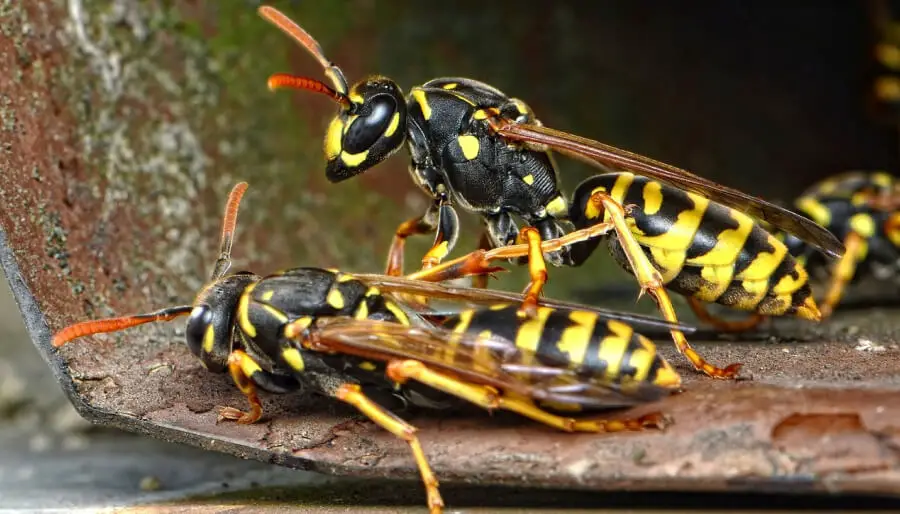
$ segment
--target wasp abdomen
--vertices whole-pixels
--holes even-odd
[[[513,344],[506,346],[493,345],[483,350],[493,352],[494,359],[508,365],[557,367],[574,370],[581,379],[604,385],[621,386],[648,383],[670,386],[675,374],[650,341],[636,332],[628,325],[617,321],[600,319],[596,313],[539,307],[535,318],[522,318],[517,315],[518,305],[498,305],[489,309],[467,310],[445,320],[444,327],[459,333],[466,332],[488,338],[495,336]],[[454,352],[450,344],[445,358],[451,363],[460,356],[469,357],[470,352]],[[545,377],[533,376],[522,378],[539,380]]]

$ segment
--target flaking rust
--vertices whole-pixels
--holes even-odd
[[[180,342],[177,326],[148,327],[120,337],[102,337],[55,352],[49,345],[50,333],[71,321],[85,319],[92,310],[124,312],[168,304],[169,295],[189,295],[191,283],[180,283],[161,256],[144,253],[159,238],[158,252],[165,252],[168,231],[197,222],[198,260],[209,257],[219,201],[205,197],[225,194],[227,187],[197,197],[209,207],[209,218],[154,218],[150,232],[147,208],[177,211],[179,202],[140,204],[171,192],[140,184],[109,188],[110,174],[94,175],[97,155],[85,151],[78,100],[61,93],[76,91],[84,77],[116,78],[112,68],[100,66],[94,71],[79,59],[99,55],[73,43],[74,57],[57,29],[61,23],[89,22],[88,3],[14,4],[1,21],[17,36],[0,39],[5,68],[20,72],[0,74],[0,90],[10,93],[11,102],[0,104],[4,121],[0,224],[0,258],[35,344],[82,415],[95,422],[227,453],[321,472],[414,479],[415,469],[404,444],[340,406],[299,395],[263,397],[268,417],[258,425],[240,427],[216,422],[216,405],[241,405],[242,398],[225,376],[213,376],[200,367]],[[455,416],[410,415],[435,470],[444,483],[469,482],[567,488],[713,491],[766,490],[818,491],[897,495],[900,487],[900,357],[898,312],[873,309],[864,313],[840,313],[825,326],[778,324],[783,339],[696,344],[718,362],[743,362],[755,380],[729,384],[697,377],[682,366],[686,392],[627,412],[629,416],[657,410],[667,412],[676,423],[663,433],[562,434],[511,416],[471,413]],[[187,133],[179,130],[157,137],[157,155]],[[133,28],[128,37],[139,37],[141,14],[115,11]],[[856,350],[863,337],[885,350],[876,352]],[[125,126],[128,138],[144,137],[138,126]],[[261,197],[247,197],[248,207],[267,204]],[[832,421],[842,428],[834,432],[821,428]],[[198,268],[187,275],[198,278],[207,271]],[[197,135],[198,141],[215,141],[206,133]],[[148,91],[136,104],[155,99]],[[122,114],[106,103],[108,116]],[[119,166],[119,161],[101,160],[101,164]],[[98,103],[110,100],[101,90]]]

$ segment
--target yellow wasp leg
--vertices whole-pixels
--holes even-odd
[[[333,393],[337,399],[355,407],[363,414],[381,427],[407,442],[412,452],[426,489],[427,503],[432,514],[440,513],[444,504],[438,488],[438,481],[430,467],[416,435],[416,428],[402,420],[373,401],[363,394],[359,385],[353,384],[343,384]]]
[[[828,317],[832,314],[834,309],[840,301],[846,286],[855,274],[860,252],[863,248],[864,238],[855,232],[851,231],[845,238],[844,243],[846,250],[837,263],[831,275],[830,286],[824,298],[820,304],[820,311],[823,319]]]
[[[689,305],[695,314],[701,321],[710,325],[717,330],[724,332],[741,332],[751,330],[765,320],[765,316],[754,313],[744,320],[738,321],[724,320],[710,313],[703,302],[693,297],[687,297]]]
[[[641,288],[641,295],[648,292],[655,301],[663,317],[669,322],[677,322],[677,316],[668,294],[664,287],[659,271],[652,265],[631,231],[625,219],[625,211],[622,205],[607,194],[595,192],[590,199],[597,209],[604,209],[615,226],[617,236],[634,274]],[[696,369],[702,371],[710,377],[726,379],[735,377],[740,368],[741,364],[731,364],[723,369],[706,362],[690,345],[682,332],[672,329],[671,334],[678,351],[687,358]]]
[[[433,388],[475,404],[489,411],[499,409],[511,411],[546,425],[568,432],[601,432],[636,431],[648,428],[664,428],[668,422],[661,413],[653,413],[633,419],[613,420],[603,420],[597,419],[583,420],[555,415],[539,408],[528,399],[502,394],[492,387],[468,383],[428,368],[424,363],[414,360],[397,361],[388,364],[386,373],[390,379],[400,384],[413,380]]]
[[[252,409],[248,413],[233,407],[222,407],[219,413],[220,419],[232,420],[242,424],[253,424],[262,417],[262,406],[258,396],[256,387],[250,378],[253,372],[260,369],[259,365],[246,353],[241,350],[234,350],[229,356],[227,363],[230,375],[238,388],[246,397]]]
[[[503,270],[505,268],[490,266],[490,262],[526,256],[531,252],[530,244],[517,244],[486,250],[479,249],[459,258],[408,275],[404,278],[434,282],[449,280],[470,275],[484,275]],[[540,242],[540,252],[535,252],[543,262],[543,253],[558,251],[569,245],[603,235],[614,229],[614,224],[605,222],[575,231],[555,239]],[[523,232],[527,230],[532,227],[526,227]]]

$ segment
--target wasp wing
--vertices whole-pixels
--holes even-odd
[[[422,362],[432,368],[469,382],[493,386],[503,391],[536,400],[572,404],[593,408],[607,408],[632,405],[660,398],[670,393],[668,389],[645,382],[632,382],[625,385],[613,383],[598,377],[580,376],[578,370],[567,367],[565,362],[550,362],[502,337],[453,332],[439,327],[414,327],[386,321],[332,318],[316,321],[315,343],[337,352],[383,361],[412,359]]]
[[[353,274],[356,278],[387,293],[396,293],[422,295],[429,297],[488,305],[500,303],[520,303],[525,299],[523,294],[502,291],[449,285],[378,274]],[[598,314],[602,319],[622,321],[632,326],[640,332],[642,328],[674,330],[690,333],[696,332],[696,327],[670,322],[659,318],[546,298],[539,298],[539,305],[562,309],[587,311]]]
[[[668,183],[679,188],[711,199],[752,216],[794,235],[815,246],[832,257],[840,257],[845,251],[842,243],[831,233],[811,220],[789,210],[764,200],[706,179],[679,168],[590,139],[534,124],[520,124],[507,119],[499,118],[494,123],[494,129],[501,135],[509,139],[545,146],[559,152],[595,165],[600,164],[627,170]]]

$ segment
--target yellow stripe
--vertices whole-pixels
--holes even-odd
[[[558,218],[562,218],[568,216],[568,205],[566,200],[562,196],[558,196],[550,201],[545,207],[549,215]]]
[[[451,90],[456,88],[457,86],[458,88],[458,83],[452,82],[450,83],[448,83],[442,86],[443,89]]]
[[[265,310],[272,316],[282,323],[286,323],[288,321],[288,317],[281,311],[270,305],[265,304],[261,304],[264,310]]]
[[[282,351],[282,357],[285,362],[294,370],[300,372],[304,371],[305,364],[301,354],[296,348],[287,348]]]
[[[240,359],[240,367],[243,374],[249,378],[254,374],[262,371],[260,367],[253,359],[249,358]]]
[[[597,322],[598,314],[586,311],[574,311],[570,313],[569,318],[574,324],[564,329],[557,344],[558,350],[562,352],[567,353],[571,368],[579,368],[583,363],[587,348],[590,343],[593,332]]]
[[[399,112],[395,112],[393,116],[389,125],[384,133],[385,137],[391,137],[396,131],[399,125]]]
[[[649,181],[644,186],[642,194],[644,202],[643,212],[647,215],[653,215],[658,212],[663,202],[662,189],[662,184],[655,181]]]
[[[611,320],[607,322],[607,326],[614,335],[605,337],[601,342],[598,353],[598,360],[608,363],[605,374],[605,379],[611,382],[617,380],[621,371],[622,360],[626,351],[634,330],[630,326],[618,321]]]
[[[213,325],[209,324],[205,330],[203,339],[202,344],[202,348],[204,352],[208,354],[212,352],[214,348],[215,334]]]
[[[326,300],[329,305],[334,308],[339,310],[345,308],[345,301],[344,297],[340,291],[335,288],[333,288],[328,292]]]
[[[427,100],[425,91],[419,88],[413,88],[411,93],[413,97],[420,107],[421,111],[425,120],[430,120],[432,114],[432,110]]]
[[[735,210],[729,209],[730,216],[739,225],[734,229],[728,229],[721,232],[718,236],[715,246],[707,253],[688,260],[687,264],[694,266],[727,266],[732,267],[736,261],[755,225],[754,221],[748,216]]]
[[[327,160],[330,161],[335,160],[341,152],[342,148],[343,122],[338,116],[329,124],[324,141],[324,152]]]
[[[399,307],[394,303],[386,300],[385,304],[386,308],[397,318],[398,322],[404,325],[410,325],[409,319],[406,313]]]
[[[533,353],[537,351],[539,345],[543,334],[543,329],[547,319],[554,309],[546,307],[538,307],[537,315],[533,318],[529,318],[520,325],[517,331],[515,343],[516,347]]]
[[[464,157],[468,160],[472,160],[477,157],[480,149],[480,146],[478,138],[472,135],[460,135],[457,139]]]
[[[342,161],[349,167],[355,167],[362,163],[366,158],[370,150],[366,150],[356,154],[352,154],[345,152],[341,152],[340,156]]]
[[[353,275],[344,273],[338,273],[337,278],[337,282],[339,283],[343,283],[355,280],[355,278]]]
[[[820,225],[827,227],[831,222],[831,213],[826,206],[821,203],[816,199],[812,197],[800,197],[795,203],[797,209],[808,215],[811,219]]]
[[[256,337],[257,333],[255,328],[249,320],[249,304],[250,294],[257,285],[254,283],[247,287],[242,294],[237,309],[238,320],[241,330],[250,338]]]
[[[635,232],[636,239],[644,246],[662,248],[667,250],[684,251],[691,245],[699,228],[709,204],[709,200],[701,196],[688,192],[688,196],[695,206],[691,209],[680,212],[669,230],[657,236],[644,236]]]
[[[360,320],[366,319],[368,317],[369,313],[368,307],[366,301],[360,301],[354,316],[355,319]]]
[[[734,266],[705,266],[700,269],[701,278],[707,282],[702,283],[700,289],[691,296],[705,302],[713,302],[721,296],[729,286],[733,276]]]
[[[786,246],[771,235],[767,235],[768,243],[773,248],[773,252],[764,252],[757,254],[749,266],[736,277],[738,280],[761,281],[767,280],[781,262],[787,252]]]

